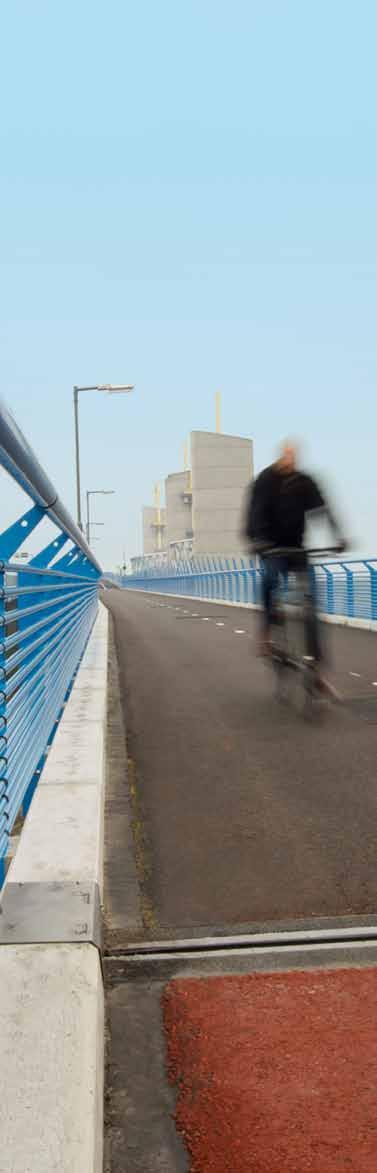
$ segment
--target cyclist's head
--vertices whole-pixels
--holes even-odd
[[[286,441],[282,444],[278,461],[278,466],[282,473],[287,473],[293,472],[297,464],[297,448],[293,441]]]

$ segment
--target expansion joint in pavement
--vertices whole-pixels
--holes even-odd
[[[169,979],[175,976],[202,974],[207,973],[257,971],[271,972],[310,968],[377,966],[377,926],[361,925],[331,929],[267,933],[219,938],[202,938],[133,944],[106,951],[102,962],[111,982],[124,981],[134,977]]]
[[[279,947],[290,948],[296,945],[301,947],[324,944],[358,944],[366,942],[377,943],[377,925],[354,925],[349,927],[305,930],[235,935],[229,936],[203,937],[132,943],[109,951],[109,957],[152,956],[163,956],[167,954],[207,952],[220,952],[231,950],[259,949]]]

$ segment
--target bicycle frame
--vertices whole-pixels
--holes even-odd
[[[339,699],[331,685],[324,681],[319,671],[320,653],[313,586],[310,582],[310,557],[322,556],[325,551],[317,549],[310,550],[291,548],[275,548],[264,552],[263,559],[273,560],[275,557],[281,565],[277,567],[276,587],[271,586],[271,590],[279,590],[278,582],[279,574],[295,573],[301,581],[300,586],[302,597],[299,603],[295,602],[290,613],[295,616],[295,622],[300,624],[307,644],[304,652],[297,654],[289,643],[287,621],[288,609],[286,596],[274,601],[271,614],[272,624],[279,631],[272,643],[270,660],[276,674],[277,696],[284,700],[289,677],[292,672],[302,674],[306,710],[311,709],[314,701],[326,692],[335,699]]]

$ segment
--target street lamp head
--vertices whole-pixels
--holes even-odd
[[[100,490],[96,489],[98,490],[88,490],[87,493],[88,496],[95,495],[114,495],[115,491],[116,490]]]
[[[109,384],[105,385],[99,385],[98,388],[99,391],[103,391],[109,394],[117,394],[126,393],[130,392],[134,390],[134,385],[114,385]]]
[[[100,392],[110,394],[127,393],[133,391],[135,385],[128,385],[98,384],[96,385],[91,385],[79,386],[75,385],[73,389],[75,398],[77,397],[79,392],[89,391]]]

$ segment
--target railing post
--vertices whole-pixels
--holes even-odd
[[[204,588],[205,598],[209,598],[210,591],[209,580],[209,560],[205,558],[204,563],[205,574],[204,581]]]
[[[248,600],[255,604],[257,601],[257,589],[256,574],[256,570],[254,562],[252,558],[249,558],[249,566],[247,572],[247,578],[248,586],[247,588]],[[251,599],[249,598],[251,593]]]
[[[242,601],[245,605],[248,601],[248,578],[244,561],[241,557],[240,562],[240,568],[239,572],[240,578],[240,587],[242,584]]]
[[[215,594],[216,599],[221,598],[221,586],[220,561],[218,558],[216,567],[215,586],[216,596]]]
[[[5,674],[5,648],[4,644],[5,630],[4,569],[1,565],[0,578],[0,737],[1,741],[0,774],[0,890],[5,878],[5,857],[8,846],[9,838],[8,803],[7,764],[7,736],[6,713]]]
[[[235,559],[233,559],[234,572],[234,585],[235,601],[239,603],[241,602],[240,593],[240,584],[241,586],[240,572]]]
[[[342,567],[345,572],[346,576],[347,598],[347,613],[348,617],[354,617],[354,575],[352,570],[348,566],[341,562]]]
[[[226,574],[225,579],[225,598],[230,601],[232,601],[232,585],[230,567],[229,560],[225,559]]]
[[[324,572],[326,577],[327,593],[327,614],[334,614],[334,581],[333,574],[323,563],[321,567]]]
[[[371,595],[371,616],[370,616],[372,620],[377,620],[377,569],[371,566],[367,561],[365,564],[366,565],[370,575]]]
[[[225,584],[224,567],[224,563],[222,559],[219,559],[219,567],[218,590],[218,596],[220,600],[224,599],[225,595]]]
[[[309,590],[311,591],[312,597],[316,606],[317,590],[317,581],[315,572],[315,568],[313,564],[309,563],[307,572],[308,578]]]

